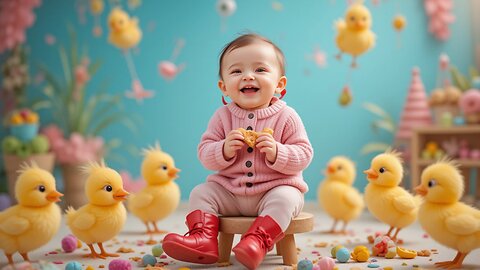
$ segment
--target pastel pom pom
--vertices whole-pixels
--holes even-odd
[[[70,253],[74,251],[77,247],[77,240],[75,236],[72,235],[68,235],[64,237],[61,242],[62,248],[66,253]]]
[[[306,259],[302,259],[304,260],[299,261],[297,265],[297,270],[312,270],[313,268],[313,264],[310,260]]]
[[[149,265],[153,266],[155,265],[157,261],[156,259],[153,255],[147,254],[148,255],[144,255],[142,259],[143,266],[145,266]]]
[[[152,248],[152,252],[153,256],[158,257],[159,257],[163,254],[163,250],[162,245],[156,245]]]
[[[335,260],[329,257],[322,257],[318,262],[318,266],[320,266],[320,269],[323,270],[333,270],[335,266]]]
[[[82,266],[79,262],[75,261],[70,261],[72,262],[68,262],[65,267],[65,270],[82,270]]]
[[[109,263],[108,268],[110,270],[130,270],[132,269],[132,265],[131,264],[128,260],[118,259],[114,259]]]

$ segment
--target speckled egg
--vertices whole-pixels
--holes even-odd
[[[82,264],[76,261],[71,261],[67,263],[65,267],[65,270],[82,270]]]
[[[331,249],[331,252],[332,258],[336,258],[336,254],[338,249],[343,248],[343,247],[342,245],[338,245],[334,247]]]
[[[130,261],[121,259],[114,259],[109,263],[108,268],[110,270],[131,270],[132,268]]]
[[[162,245],[158,244],[160,245],[155,245],[152,249],[152,255],[156,257],[160,257],[163,253],[163,250]]]
[[[70,253],[74,251],[77,247],[77,239],[75,236],[71,235],[67,235],[61,240],[61,244],[62,248],[66,253]]]
[[[329,257],[322,257],[317,263],[321,270],[333,270],[335,266],[335,260]]]
[[[157,261],[155,257],[153,255],[147,254],[143,256],[142,260],[143,266],[145,266],[149,265],[153,266],[155,265]]]
[[[299,261],[297,265],[297,270],[312,270],[313,266],[313,264],[310,260],[306,259],[302,259],[304,260]]]
[[[344,247],[337,250],[336,255],[337,260],[341,263],[346,263],[350,258],[350,251],[346,248]]]

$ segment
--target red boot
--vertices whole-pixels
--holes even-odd
[[[263,260],[268,251],[272,250],[274,244],[284,237],[284,234],[278,224],[269,216],[259,216],[254,222],[246,233],[242,237],[240,242],[231,250],[235,253],[236,259],[246,267],[251,270],[256,269]]]
[[[186,220],[186,224],[190,230],[183,236],[172,233],[165,236],[163,240],[163,249],[167,255],[175,259],[182,261],[203,264],[211,264],[217,262],[218,258],[218,238],[219,220],[217,216],[203,212],[200,210],[195,210],[187,215]]]

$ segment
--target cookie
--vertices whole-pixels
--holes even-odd
[[[256,140],[261,133],[268,133],[272,135],[273,135],[273,130],[270,128],[264,128],[261,132],[257,132],[252,130],[248,130],[241,128],[237,129],[241,132],[244,137],[244,142],[250,147],[254,148],[256,144]]]

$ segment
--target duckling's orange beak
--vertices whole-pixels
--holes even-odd
[[[180,169],[174,167],[169,169],[167,174],[169,175],[167,176],[174,178],[174,177],[176,178],[177,177],[177,173],[181,171]]]
[[[55,190],[49,193],[48,194],[46,198],[48,201],[53,202],[57,202],[61,201],[60,198],[61,197],[65,195]]]
[[[428,188],[423,185],[420,185],[416,187],[415,188],[416,193],[424,197],[425,196],[428,194]]]
[[[335,173],[335,169],[334,166],[330,165],[328,165],[327,170],[328,173]]]
[[[376,180],[378,177],[379,176],[378,173],[371,168],[362,172],[365,173],[367,175],[367,179],[372,180]]]
[[[129,193],[123,189],[121,189],[116,192],[115,192],[113,196],[115,200],[122,201],[126,200],[128,195],[129,195]]]

